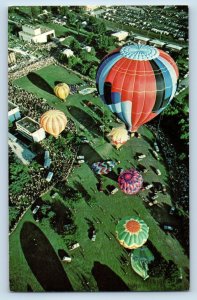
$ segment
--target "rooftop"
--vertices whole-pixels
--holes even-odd
[[[135,36],[134,39],[137,39],[145,41],[149,41],[151,39],[141,36]]]
[[[22,120],[17,121],[17,124],[23,127],[31,133],[32,133],[40,129],[39,123],[38,123],[32,119],[28,117],[25,117],[21,119]]]
[[[16,108],[18,108],[16,107],[18,106],[13,103],[9,101],[8,102],[8,111],[10,111]]]

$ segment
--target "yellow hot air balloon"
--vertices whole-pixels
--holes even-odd
[[[112,138],[111,139],[111,144],[117,147],[115,148],[118,149],[129,140],[129,138],[128,133],[126,129],[122,127],[116,127],[118,128],[113,128],[109,134],[108,133],[108,137]]]
[[[68,96],[70,92],[70,90],[69,86],[65,83],[60,83],[56,85],[54,89],[54,92],[57,97],[65,101]]]
[[[64,130],[67,124],[67,119],[65,115],[62,111],[56,110],[49,110],[42,115],[40,121],[40,126],[48,133],[52,135],[56,138],[58,138],[59,134]]]

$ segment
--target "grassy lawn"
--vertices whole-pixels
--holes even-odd
[[[87,36],[88,33],[84,30],[79,30],[79,33],[75,30],[68,28],[59,24],[49,23],[47,23],[47,27],[55,30],[56,36],[58,37],[65,34],[71,34],[78,35],[78,34],[82,36]]]
[[[188,259],[180,243],[173,235],[167,234],[162,230],[159,222],[161,217],[172,204],[170,193],[170,184],[167,170],[162,157],[160,161],[155,160],[151,152],[154,139],[152,132],[145,127],[140,128],[141,139],[133,138],[118,151],[111,145],[99,130],[98,125],[104,121],[90,108],[84,107],[84,100],[90,100],[102,109],[106,109],[99,98],[88,95],[84,96],[79,94],[70,95],[65,104],[47,91],[44,83],[38,87],[25,76],[13,82],[26,90],[46,99],[50,105],[64,111],[66,115],[74,120],[79,133],[84,132],[91,142],[89,145],[80,145],[79,154],[84,155],[86,163],[74,169],[68,179],[67,185],[76,189],[82,193],[82,197],[79,201],[72,203],[71,209],[74,215],[77,230],[73,238],[80,244],[80,248],[72,251],[67,250],[66,239],[57,234],[51,227],[48,219],[43,219],[40,223],[34,222],[30,208],[19,223],[17,229],[10,235],[10,271],[11,289],[15,291],[26,291],[31,289],[35,291],[42,291],[47,289],[47,283],[39,269],[43,266],[44,274],[50,278],[56,275],[57,283],[52,283],[54,289],[58,286],[60,290],[63,288],[62,277],[65,281],[65,289],[78,291],[91,290],[96,291],[104,289],[109,289],[112,279],[122,290],[127,289],[135,291],[164,290],[179,290],[188,288],[188,282],[183,271],[183,280],[173,287],[169,283],[163,276],[151,277],[145,281],[134,272],[130,265],[123,265],[119,258],[122,254],[129,263],[130,258],[124,249],[117,241],[114,236],[116,223],[119,219],[127,215],[140,217],[146,222],[150,229],[148,245],[152,246],[159,255],[167,261],[172,260],[179,268],[188,269]],[[145,182],[163,182],[167,187],[169,195],[160,195],[158,200],[161,207],[150,207],[140,199],[142,195],[146,196],[148,192],[142,192],[138,195],[128,196],[119,191],[114,195],[106,195],[106,186],[110,184],[117,186],[117,178],[118,172],[117,167],[107,176],[103,176],[104,192],[97,192],[97,179],[91,168],[91,164],[96,161],[108,159],[117,160],[121,162],[118,166],[124,168],[137,167],[138,163],[134,157],[139,152],[146,154],[146,159],[140,162],[150,170],[143,176]],[[36,72],[52,89],[55,81],[62,81],[71,84],[75,83],[82,84],[82,79],[60,67],[51,65]],[[72,262],[68,264],[62,263],[58,255],[60,249],[65,250],[72,258]],[[89,221],[93,222],[97,232],[96,241],[92,242],[88,237]],[[161,170],[162,176],[156,176],[153,167]],[[45,194],[44,199],[50,202],[52,201],[50,194]],[[66,198],[61,198],[62,203],[68,204]],[[89,287],[83,285],[84,280],[89,282]],[[39,241],[35,247],[34,238]],[[110,278],[109,282],[104,278]],[[105,288],[101,284],[106,284]]]

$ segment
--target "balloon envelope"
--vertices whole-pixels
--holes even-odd
[[[67,124],[67,119],[65,115],[62,111],[56,110],[49,110],[42,115],[40,121],[40,126],[48,133],[52,135],[56,138],[57,138],[60,133],[64,130]]]
[[[148,264],[154,260],[154,257],[151,251],[145,246],[133,250],[133,251],[131,255],[131,265],[134,271],[139,275],[145,280],[149,277],[148,272]]]
[[[125,193],[130,195],[135,194],[139,192],[141,188],[143,183],[143,179],[140,173],[134,169],[130,169],[122,172],[121,173],[118,178],[118,182],[121,190]]]
[[[63,100],[67,100],[66,99],[68,96],[70,92],[70,90],[69,86],[65,83],[60,83],[56,85],[54,89],[54,92],[57,97]]]
[[[108,54],[101,62],[97,71],[96,80],[97,89],[103,102],[107,104],[110,110],[118,116],[125,124],[129,131],[135,131],[143,124],[149,121],[163,111],[171,101],[175,94],[177,86],[177,82],[179,74],[177,66],[173,59],[168,54],[161,50],[151,46],[135,44],[126,46],[116,49]]]
[[[126,129],[122,127],[117,127],[119,128],[113,128],[109,134],[108,135],[111,139],[111,144],[115,146],[118,149],[124,144],[128,141],[129,138],[128,133]]]
[[[100,175],[107,174],[112,171],[112,170],[115,166],[117,164],[113,161],[109,161],[105,162],[97,162],[92,164],[92,169],[95,173]]]
[[[130,249],[135,249],[140,247],[147,241],[149,233],[149,228],[144,221],[140,219],[137,217],[132,217],[128,216],[126,217],[125,217],[119,221],[116,227],[116,235],[118,240],[123,247]]]

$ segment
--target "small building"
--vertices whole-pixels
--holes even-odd
[[[96,5],[87,5],[86,7],[85,5],[85,10],[88,11],[92,11],[98,8],[100,6]]]
[[[150,45],[161,48],[164,47],[164,46],[166,43],[156,39],[152,39],[154,40],[150,40],[149,43]]]
[[[16,64],[16,56],[14,52],[12,51],[8,51],[8,64],[9,66],[12,65]]]
[[[92,49],[92,47],[91,46],[86,46],[81,49],[88,51],[86,52],[90,53]]]
[[[24,165],[28,165],[36,156],[36,154],[29,150],[27,146],[22,142],[15,137],[15,136],[8,132],[8,144],[11,150],[16,156]]]
[[[143,36],[135,36],[134,39],[135,42],[145,45],[149,42],[150,39]]]
[[[8,102],[8,120],[13,123],[15,121],[19,120],[21,117],[20,111],[18,106],[13,103],[9,101]]]
[[[175,52],[180,52],[183,48],[183,47],[175,45],[176,44],[168,44],[167,43],[166,48],[171,50]]]
[[[74,56],[74,52],[70,49],[66,49],[62,51],[63,54],[67,56],[67,58]]]
[[[52,38],[55,38],[55,31],[52,29],[41,26],[23,25],[22,27],[22,31],[19,32],[19,36],[23,41],[37,43],[46,43],[52,40]]]
[[[124,40],[128,37],[129,33],[126,31],[118,31],[120,32],[113,33],[110,35],[118,39],[118,41],[120,41]]]
[[[40,127],[39,123],[32,119],[28,117],[25,117],[20,120],[16,122],[16,126],[18,131],[24,136],[31,141],[38,142],[42,141],[46,136],[45,133],[44,129]]]

